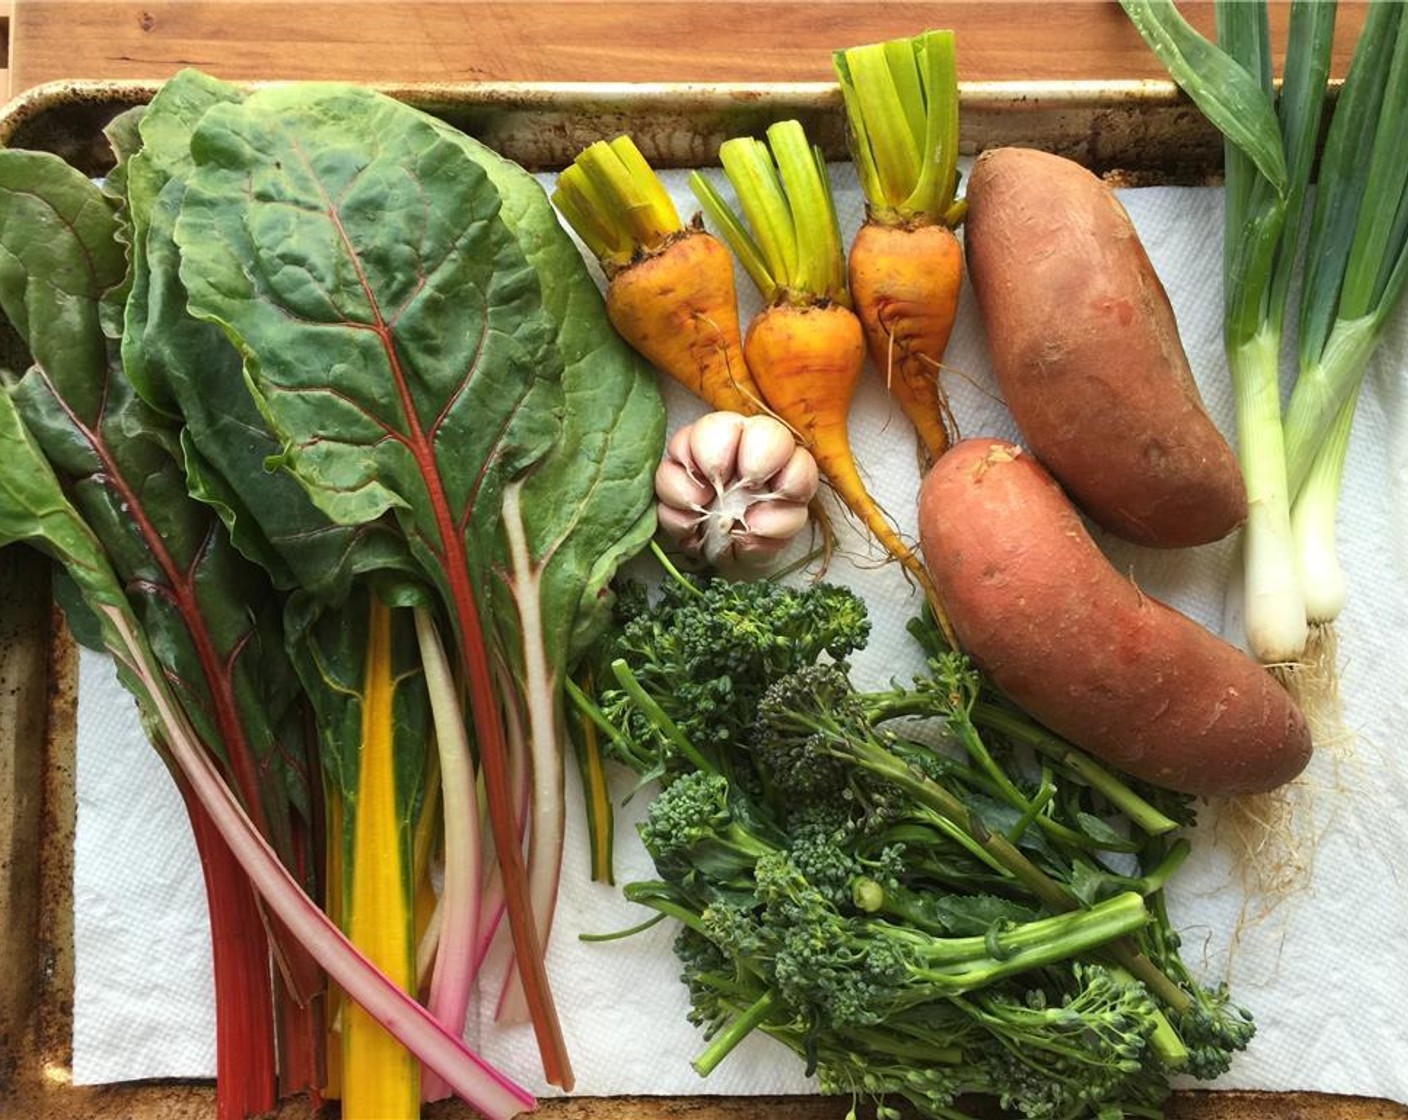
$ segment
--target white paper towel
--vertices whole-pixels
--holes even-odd
[[[1268,898],[1246,890],[1234,869],[1224,832],[1209,812],[1194,837],[1194,854],[1169,891],[1176,922],[1185,932],[1185,952],[1209,980],[1227,979],[1258,1020],[1258,1035],[1221,1086],[1278,1090],[1310,1089],[1408,1099],[1408,897],[1397,869],[1408,841],[1408,761],[1398,755],[1398,729],[1408,725],[1404,673],[1408,642],[1408,411],[1402,375],[1408,360],[1408,316],[1401,315],[1369,373],[1346,475],[1341,546],[1352,594],[1340,624],[1344,718],[1354,742],[1339,751],[1320,750],[1304,778],[1314,858],[1297,891]],[[101,659],[86,657],[81,679],[76,941],[75,1079],[84,1083],[163,1075],[211,1076],[211,979],[200,878],[181,804]],[[644,917],[613,888],[587,882],[581,803],[574,784],[569,791],[568,855],[549,962],[581,1093],[764,1093],[806,1090],[799,1063],[776,1043],[755,1036],[703,1082],[688,1067],[702,1041],[685,1019],[687,1003],[665,924],[624,942],[580,943],[576,934],[624,929]],[[1232,432],[1231,398],[1221,347],[1221,194],[1209,188],[1150,188],[1121,192],[1177,313],[1183,340],[1210,410],[1224,432]],[[865,593],[874,617],[874,640],[854,664],[862,686],[906,678],[920,666],[903,627],[920,603],[901,575],[842,520],[841,554],[828,574]],[[1237,561],[1235,540],[1171,554],[1102,539],[1115,563],[1151,594],[1167,599],[1210,627],[1224,629],[1224,592]],[[874,493],[912,538],[918,475],[913,435],[872,374],[866,378],[852,420],[854,448]],[[991,381],[982,325],[967,288],[946,360],[955,412],[964,433],[1017,437]],[[491,1024],[488,1014],[470,1024],[469,1039],[505,1071],[544,1093],[530,1030]],[[621,807],[617,825],[618,882],[652,875],[632,826],[646,803],[643,794]],[[851,167],[832,168],[844,233],[861,221],[861,199]],[[703,409],[670,387],[671,423],[682,423]],[[696,209],[677,173],[666,177],[683,213]],[[739,273],[746,313],[758,305],[746,278]],[[624,799],[631,780],[618,774],[616,790]]]

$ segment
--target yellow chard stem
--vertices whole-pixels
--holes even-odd
[[[373,595],[370,606],[362,714],[362,741],[351,849],[352,866],[346,905],[347,932],[351,941],[396,984],[409,992],[414,992],[414,951],[409,890],[411,879],[409,837],[403,834],[396,808],[394,709],[396,681],[393,667],[391,610]],[[344,1005],[343,1023],[342,1114],[346,1120],[415,1120],[420,1114],[419,1062],[355,1002]]]

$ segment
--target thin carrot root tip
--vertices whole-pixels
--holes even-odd
[[[744,361],[731,256],[723,245],[707,232],[691,231],[670,240],[660,251],[648,254],[616,274],[607,290],[608,319],[627,342],[652,364],[716,409],[750,415],[761,411],[762,397]]]
[[[926,466],[943,454],[959,434],[940,376],[942,361],[956,319],[963,272],[962,250],[952,232],[940,224],[897,226],[868,222],[857,234],[849,256],[850,288],[874,365],[885,379],[888,389],[915,428],[927,459]]]

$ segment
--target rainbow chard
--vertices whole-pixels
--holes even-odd
[[[302,599],[303,609],[291,611],[292,647],[317,718],[322,758],[328,781],[329,838],[338,850],[330,853],[327,909],[350,939],[404,992],[416,993],[414,897],[419,873],[413,855],[413,839],[423,805],[430,738],[425,676],[421,671],[411,610],[392,608],[365,587],[358,587],[337,612],[320,611]],[[337,1010],[341,1044],[339,1091],[343,1117],[382,1120],[419,1116],[420,1073],[414,1058],[362,1008],[348,1003]]]
[[[352,86],[278,87],[206,111],[191,141],[196,168],[187,181],[175,232],[191,313],[220,327],[243,354],[245,376],[264,418],[283,446],[278,459],[331,520],[347,527],[394,523],[450,626],[452,670],[467,694],[517,967],[548,1080],[567,1088],[573,1078],[543,965],[543,928],[529,889],[505,721],[520,717],[557,741],[561,683],[546,612],[570,608],[569,633],[590,624],[579,605],[599,602],[610,569],[643,536],[650,477],[660,445],[659,403],[641,387],[638,406],[656,422],[628,436],[616,432],[625,397],[613,396],[612,383],[636,386],[638,366],[605,359],[605,385],[568,378],[569,350],[545,293],[557,278],[538,272],[529,256],[546,227],[507,224],[514,213],[463,137],[394,101]],[[437,1016],[462,1022],[468,985],[455,979]],[[448,932],[477,916],[477,905],[442,917],[441,954]],[[569,473],[588,476],[571,495],[538,489]],[[619,483],[626,529],[600,513]],[[557,563],[573,568],[572,581],[558,579]],[[444,812],[456,811],[447,787]]]
[[[132,284],[122,311],[122,353],[130,380],[151,406],[175,410],[185,424],[181,434],[188,487],[221,516],[235,546],[266,569],[277,586],[296,590],[298,633],[288,646],[300,668],[310,662],[310,651],[301,646],[320,605],[345,603],[361,574],[406,566],[403,546],[393,533],[380,527],[341,527],[325,518],[290,474],[264,470],[264,461],[279,451],[243,382],[240,357],[218,328],[188,315],[173,232],[191,170],[190,138],[197,122],[212,105],[241,100],[235,88],[195,71],[185,71],[164,85],[137,122],[140,150],[107,185],[120,191],[131,223]],[[323,1058],[324,1024],[319,1007],[297,997],[279,1000],[279,1068],[282,1093],[342,1091],[338,1081],[329,1081]],[[345,757],[362,739],[355,719],[343,740],[320,739],[320,752],[334,814],[361,802],[341,781],[360,772]],[[406,1058],[392,1051],[363,1016],[354,1012],[331,1021],[355,1023],[354,1039],[378,1039],[356,1063],[371,1079],[394,1084]],[[345,703],[355,690],[332,690],[318,672],[299,671],[311,702],[319,711]],[[389,957],[390,923],[378,923],[376,944],[363,944],[352,926],[342,927],[379,965]],[[334,859],[337,874],[327,876],[330,895],[340,899],[344,864]],[[344,836],[340,820],[326,822],[334,838]],[[346,726],[326,715],[319,726]],[[359,1108],[355,1082],[349,1115]],[[388,864],[403,854],[392,848]],[[402,988],[415,988],[394,975]],[[372,1094],[372,1108],[384,1099]],[[353,611],[354,623],[366,612]]]
[[[553,279],[542,284],[542,306],[556,327],[555,346],[561,357],[562,428],[549,454],[504,487],[502,527],[493,568],[495,633],[515,677],[525,685],[514,699],[525,735],[533,786],[528,859],[530,891],[543,947],[550,932],[561,865],[564,817],[562,811],[565,678],[577,659],[607,621],[610,603],[607,584],[622,559],[645,546],[655,526],[650,498],[663,437],[663,414],[652,374],[617,335],[604,314],[600,292],[583,263],[579,250],[565,237],[547,195],[524,169],[460,134],[441,130],[487,173],[503,200],[500,214],[539,276]],[[522,996],[515,978],[506,991],[504,1009],[512,1017]]]
[[[179,429],[134,396],[117,359],[117,347],[101,330],[105,293],[123,286],[126,268],[116,215],[99,189],[57,158],[9,151],[0,165],[0,189],[7,195],[0,240],[17,269],[7,274],[0,300],[33,354],[33,365],[6,386],[10,401],[58,473],[79,512],[100,538],[183,713],[201,744],[214,755],[258,831],[269,841],[285,866],[303,871],[310,865],[299,842],[308,835],[307,754],[302,738],[298,686],[283,652],[280,624],[264,573],[237,553],[211,510],[187,498],[179,456]],[[274,1061],[267,946],[253,896],[185,784],[212,910],[223,1115],[238,1116],[272,1106]],[[299,981],[304,1000],[314,997],[321,973],[285,930],[274,929],[279,959]]]
[[[312,902],[256,830],[201,745],[147,639],[123,583],[110,564],[102,544],[68,497],[34,438],[21,421],[9,394],[0,392],[0,442],[7,450],[0,476],[0,548],[12,543],[27,543],[49,554],[62,566],[103,647],[112,653],[124,683],[135,694],[154,743],[190,790],[272,914],[345,991],[389,1029],[393,1024],[399,1039],[487,1117],[505,1119],[533,1106],[533,1098],[490,1069],[367,961]],[[61,318],[65,311],[61,288],[52,288],[61,297],[44,309]]]

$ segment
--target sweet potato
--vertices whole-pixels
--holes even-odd
[[[966,251],[972,284],[989,337],[995,378],[1025,442],[1094,522],[1127,540],[1156,547],[1183,547],[1220,539],[1246,519],[1246,492],[1235,456],[1202,405],[1167,295],[1122,205],[1104,182],[1071,160],[1035,150],[1002,147],[981,153],[969,178]]]
[[[961,647],[1003,692],[1034,717],[1078,746],[1143,780],[1190,794],[1219,795],[1265,791],[1289,781],[1306,766],[1312,749],[1307,723],[1286,690],[1251,658],[1178,612],[1147,595],[1106,560],[1058,484],[1034,457],[1006,441],[968,438],[946,453],[924,479],[920,497],[920,532],[925,561]]]

